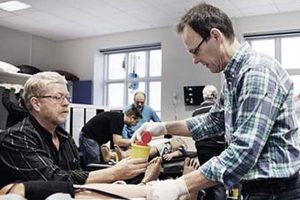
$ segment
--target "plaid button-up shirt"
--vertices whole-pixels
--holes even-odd
[[[89,173],[81,170],[79,162],[79,157],[76,145],[71,136],[61,128],[58,126],[56,129],[60,143],[59,149],[56,148],[53,143],[51,134],[43,127],[42,127],[34,117],[30,115],[21,122],[3,132],[0,136],[0,187],[18,180],[27,181],[31,180],[56,181],[66,181],[78,184],[84,184],[88,177]]]
[[[199,118],[196,117],[185,120],[194,140],[199,140],[220,133],[225,130],[225,137],[229,147],[218,156],[211,159],[199,168],[201,173],[209,179],[214,181],[221,182],[228,189],[242,180],[248,180],[272,178],[284,178],[289,177],[298,172],[300,167],[300,152],[298,130],[292,99],[293,95],[293,84],[287,73],[280,65],[277,61],[270,57],[253,51],[247,43],[245,42],[235,54],[224,70],[225,80],[219,101],[211,110],[207,117]]]

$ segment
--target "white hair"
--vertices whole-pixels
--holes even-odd
[[[29,102],[31,98],[32,97],[40,95],[43,91],[44,89],[47,85],[56,83],[61,84],[67,84],[65,77],[56,72],[44,71],[46,72],[40,72],[30,77],[26,82],[24,86],[24,101],[26,106],[30,111],[30,107]]]
[[[217,99],[218,93],[218,92],[215,86],[211,85],[206,85],[203,90],[203,92],[202,90],[204,100],[209,99],[213,99],[213,100]]]

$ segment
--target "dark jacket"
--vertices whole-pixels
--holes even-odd
[[[31,180],[54,181],[66,181],[78,184],[84,184],[88,176],[88,172],[82,171],[80,167],[78,151],[74,141],[70,135],[65,131],[61,127],[57,126],[56,130],[60,144],[59,149],[56,148],[52,141],[52,135],[36,121],[34,117],[30,115],[21,122],[3,132],[0,136],[0,187],[18,180],[27,181]]]
[[[6,109],[8,113],[7,121],[6,124],[6,128],[8,128],[16,124],[21,121],[26,117],[30,114],[29,113],[28,110],[24,107],[20,106],[16,103],[10,100],[10,90],[6,89],[5,89],[2,94],[2,103],[3,105]]]

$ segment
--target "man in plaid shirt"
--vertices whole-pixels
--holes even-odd
[[[134,133],[133,140],[139,140],[141,131],[148,130],[154,135],[161,135],[166,134],[186,136],[192,136],[195,141],[213,136],[225,130],[225,136],[228,147],[218,156],[212,158],[201,166],[199,170],[183,176],[178,179],[156,182],[148,193],[148,199],[176,199],[181,196],[222,183],[226,189],[230,189],[241,182],[243,199],[300,199],[300,181],[298,177],[300,166],[300,151],[297,124],[292,100],[293,94],[293,84],[287,73],[274,58],[254,51],[247,43],[241,45],[235,37],[231,21],[227,15],[216,7],[203,3],[192,8],[181,20],[177,26],[177,30],[181,37],[187,50],[192,54],[194,64],[199,63],[207,67],[213,73],[219,73],[223,71],[225,79],[219,100],[205,117],[196,117],[180,121],[161,123],[147,123]]]

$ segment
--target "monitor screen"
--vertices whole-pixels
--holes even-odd
[[[203,96],[202,92],[205,86],[184,86],[184,99],[185,105],[200,105],[204,100],[203,101]]]

